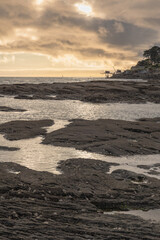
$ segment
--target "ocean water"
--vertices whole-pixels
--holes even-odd
[[[149,103],[145,104],[137,104],[117,103],[113,103],[107,104],[109,103],[96,104],[87,102],[83,102],[75,100],[34,100],[16,99],[12,96],[10,97],[6,96],[4,97],[0,97],[0,106],[4,106],[19,109],[24,109],[28,111],[24,112],[0,112],[0,123],[7,122],[13,120],[34,120],[47,119],[60,120],[83,119],[87,120],[106,119],[118,119],[123,120],[134,121],[140,118],[154,118],[160,116],[160,104]]]
[[[138,79],[107,79],[103,77],[101,78],[88,78],[82,77],[84,78],[76,77],[0,77],[0,84],[20,84],[27,83],[32,84],[47,83],[54,83],[59,82],[57,83],[62,83],[71,82],[69,83],[78,82],[96,81],[115,81],[125,81],[142,82],[146,82],[146,80]]]

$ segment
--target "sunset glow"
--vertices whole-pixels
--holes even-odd
[[[92,7],[86,3],[87,4],[83,3],[79,3],[75,4],[75,5],[79,12],[80,12],[88,16],[90,16],[92,13]]]
[[[99,1],[87,0],[27,0],[23,1],[15,0],[0,0],[0,7],[2,14],[0,14],[0,75],[17,75],[23,74],[32,75],[47,75],[52,73],[68,71],[75,76],[81,71],[81,75],[88,76],[94,75],[92,72],[101,77],[101,73],[106,69],[112,71],[114,66],[115,69],[126,69],[133,65],[142,57],[143,51],[156,43],[159,43],[160,30],[159,25],[159,17],[160,1],[155,1],[154,6],[152,0],[147,0],[148,4],[143,4],[143,10],[140,1],[136,0],[134,1],[126,0],[124,5],[123,1],[103,0]]]
[[[36,0],[36,4],[39,5],[40,5],[45,1],[43,0]]]

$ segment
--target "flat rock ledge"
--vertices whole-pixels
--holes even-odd
[[[4,146],[0,146],[0,151],[15,151],[19,150],[19,148],[11,147]]]
[[[26,121],[20,120],[18,121],[13,121],[5,123],[0,125],[0,132],[1,134],[5,134],[4,137],[9,140],[18,140],[31,138],[36,137],[40,135],[45,135],[47,131],[43,128],[51,126],[54,124],[54,121],[50,120],[46,120],[30,121]]]
[[[27,110],[21,109],[16,109],[4,106],[0,106],[0,111],[5,112],[24,112]]]
[[[37,172],[13,163],[0,163],[0,235],[2,240],[19,240],[30,240],[34,239],[43,240],[57,240],[67,240],[71,239],[75,240],[90,239],[94,240],[115,239],[137,240],[138,239],[159,240],[160,236],[160,223],[148,221],[129,215],[118,214],[114,215],[106,215],[105,212],[118,210],[121,211],[132,209],[139,209],[144,210],[160,208],[160,181],[156,179],[133,173],[121,170],[113,172],[110,176],[108,173],[109,169],[112,164],[96,160],[84,159],[72,159],[59,163],[59,169],[63,172],[60,176],[45,172]],[[139,184],[132,183],[139,180]]]
[[[74,83],[57,83],[49,84],[45,83],[39,84],[16,84],[10,85],[4,84],[0,85],[0,94],[7,95],[11,95],[18,99],[28,99],[32,100],[36,99],[53,100],[63,100],[67,99],[74,100],[78,100],[86,102],[99,103],[113,103],[117,102],[134,103],[148,103],[146,102],[160,103],[160,79],[151,79],[146,82],[134,82],[112,81],[107,80],[101,81],[82,82]]]
[[[102,119],[90,121],[91,120],[72,120],[70,125],[65,128],[46,134],[42,144],[51,144],[57,146],[72,147],[81,150],[98,153],[106,155],[115,156],[122,156],[148,154],[160,154],[160,118],[156,118],[152,119],[141,119],[133,122],[129,121],[106,119]]]

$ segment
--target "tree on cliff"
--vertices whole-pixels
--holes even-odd
[[[153,46],[151,49],[147,50],[145,50],[143,56],[149,60],[150,60],[152,64],[159,64],[160,62],[160,47],[156,46]]]

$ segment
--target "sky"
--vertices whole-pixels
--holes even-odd
[[[155,45],[160,45],[160,0],[62,0],[0,0],[0,76],[67,76],[79,76],[90,77],[104,76],[100,74],[105,70],[125,69],[129,68],[142,58],[143,51]]]

